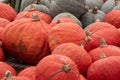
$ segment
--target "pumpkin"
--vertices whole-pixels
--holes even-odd
[[[49,7],[48,9],[45,5],[41,4],[40,4],[39,0],[35,0],[37,1],[33,4],[27,6],[23,11],[29,11],[30,7],[31,7],[31,5],[35,6],[35,9],[38,11],[43,12],[49,14],[50,14]]]
[[[100,42],[101,38],[104,38],[109,46],[110,45],[120,46],[120,37],[119,39],[120,34],[118,30],[116,29],[109,28],[105,29],[106,28],[99,30],[94,33],[86,38],[86,42],[85,49],[89,52],[91,50],[96,48],[100,46]]]
[[[70,1],[66,0],[51,0],[50,5],[50,13],[52,17],[54,17],[60,13],[65,12],[70,12],[71,13],[78,18],[84,13],[85,0],[68,0]],[[67,3],[67,7],[66,5]]]
[[[97,60],[101,59],[101,55],[104,54],[107,56],[105,57],[114,56],[120,56],[120,48],[112,45],[107,45],[106,41],[103,39],[101,39],[101,43],[100,47],[94,49],[89,52],[89,54],[91,57],[93,61],[93,62]]]
[[[120,11],[118,10],[112,10],[112,11],[108,13],[105,17],[105,22],[107,22],[113,25],[118,28],[119,26],[119,19]],[[113,17],[113,15],[114,15],[114,16]]]
[[[86,0],[86,6],[89,6],[90,9],[93,9],[96,5],[98,8],[99,9],[100,9],[104,3],[103,0]]]
[[[0,18],[4,18],[10,21],[10,22],[13,21],[16,16],[17,15],[15,10],[11,7],[8,5],[4,3],[0,3]]]
[[[4,78],[5,76],[5,72],[9,70],[10,71],[12,75],[16,76],[16,72],[15,69],[8,64],[4,62],[1,62],[0,60],[0,80]]]
[[[87,80],[84,76],[80,74],[80,80]]]
[[[105,13],[99,10],[98,9],[95,5],[94,9],[87,9],[86,7],[86,12],[80,19],[83,25],[83,28],[89,25],[90,24],[95,22],[97,20],[95,19],[100,19],[100,21],[103,21],[105,16]]]
[[[36,80],[64,80],[62,79],[67,80],[79,80],[80,76],[79,78],[79,72],[77,67],[75,63],[68,57],[62,55],[54,54],[49,56],[48,56],[44,58],[38,63],[36,67],[36,71],[35,76],[36,74]]]
[[[87,52],[86,53],[85,49],[73,43],[66,43],[62,44],[55,48],[52,52],[52,54],[60,54],[66,56],[70,58],[75,62],[78,67],[80,73],[82,74],[86,74],[87,69],[92,62],[91,58]]]
[[[0,61],[5,61],[5,58],[4,53],[2,47],[2,42],[0,40]]]
[[[51,1],[52,0],[40,0],[40,3],[48,7],[49,9]]]
[[[17,76],[24,76],[28,77],[32,80],[36,80],[35,77],[35,69],[37,69],[33,66],[26,68],[20,72]]]
[[[12,76],[11,72],[7,71],[6,70],[6,74],[5,77],[1,80],[32,80],[30,78],[23,76]]]
[[[87,30],[93,33],[97,32],[99,30],[103,29],[107,29],[111,28],[112,29],[116,29],[116,27],[108,23],[104,22],[98,22],[100,21],[93,23],[93,24],[88,26],[87,28],[86,26],[86,32]]]
[[[75,22],[76,20],[76,24],[77,22],[81,27],[82,25],[82,24],[79,19],[70,13],[68,12],[65,12],[61,13],[55,16],[52,21],[56,20],[60,18],[70,18],[74,20]]]
[[[35,2],[35,0],[22,0],[20,9],[22,10],[20,11],[24,10],[24,8],[31,4]]]
[[[48,29],[48,24],[41,20],[40,19],[38,15],[37,14],[33,14],[33,15],[32,19],[22,19],[14,21],[14,22],[7,26],[7,27],[4,34],[4,44],[5,48],[9,53],[11,55],[15,58],[26,63],[30,64],[34,64],[38,63],[39,60],[50,53],[47,40],[49,28]]]
[[[120,5],[118,5],[114,7],[113,10],[120,10]]]
[[[37,11],[35,8],[36,7],[31,5],[31,6],[29,10],[29,11],[20,12],[16,17],[15,20],[26,18],[32,18],[32,16],[35,12],[38,16],[39,14],[40,19],[46,21],[44,22],[50,23],[52,19],[52,17],[45,13]]]
[[[87,75],[87,79],[90,80],[120,80],[120,68],[119,70],[120,66],[120,56],[113,56],[105,58],[104,58],[94,62],[94,63],[91,64],[88,70]]]
[[[70,22],[78,24],[76,22],[70,18],[59,18],[57,19],[52,21],[49,25],[51,28],[60,23],[66,22],[64,23]]]
[[[86,37],[86,35],[84,31],[79,25],[75,23],[68,22],[66,23],[62,23],[58,24],[55,26],[50,30],[48,38],[49,46],[52,52],[53,50],[54,49],[59,45],[63,43],[66,43],[71,42],[76,44],[81,45],[81,43],[83,43]]]
[[[2,18],[0,18],[0,19],[0,26],[5,28],[7,24],[11,23],[6,19]]]

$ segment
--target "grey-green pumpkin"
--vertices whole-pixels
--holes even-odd
[[[54,17],[58,14],[64,12],[69,12],[73,14],[74,16],[79,17],[80,17],[80,15],[84,13],[85,0],[51,0],[50,7],[50,13],[52,17]]]
[[[90,6],[88,7],[92,9],[96,6],[97,6],[99,10],[101,8],[104,3],[103,0],[86,0],[86,6]]]
[[[62,13],[61,13],[57,15],[53,18],[53,21],[58,19],[61,18],[70,18],[75,21],[81,26],[82,26],[81,21],[76,17],[70,13],[68,12],[64,12]]]
[[[35,0],[22,0],[21,5],[21,10],[22,10],[29,5],[35,2]]]
[[[40,0],[40,3],[48,7],[49,9],[51,1],[52,0]]]
[[[35,0],[37,1],[33,4],[27,6],[23,11],[29,11],[30,7],[33,6],[34,6],[37,11],[43,12],[49,14],[50,14],[50,9],[49,11],[48,7],[44,6],[46,5],[40,4],[39,0]]]
[[[80,18],[82,19],[80,19],[83,25],[83,27],[85,27],[92,23],[93,23],[97,20],[95,19],[100,19],[100,21],[104,21],[104,18],[106,14],[103,12],[97,9],[99,8],[95,7],[93,8],[95,9],[91,9],[87,10],[87,12]]]

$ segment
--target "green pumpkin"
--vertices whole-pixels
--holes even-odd
[[[62,12],[64,13],[61,13],[57,15],[53,18],[53,21],[58,19],[61,18],[70,18],[77,22],[81,27],[82,25],[79,19],[70,13],[66,12]]]
[[[99,9],[100,9],[104,3],[103,0],[86,0],[86,6],[89,6],[90,9],[93,9],[96,5],[98,8]]]
[[[75,16],[79,18],[81,14],[82,15],[84,12],[85,0],[51,0],[50,7],[50,13],[52,17],[54,17],[60,13],[65,12],[69,12],[73,14]]]
[[[22,0],[21,5],[21,10],[22,10],[29,5],[35,2],[35,0]]]
[[[42,4],[40,4],[39,0],[38,0],[33,4],[29,5],[22,11],[29,11],[30,7],[33,6],[34,6],[37,11],[43,12],[47,14],[50,14],[50,12],[49,8]]]
[[[97,9],[99,8],[95,7],[93,8],[95,9],[90,9],[81,17],[81,21],[83,25],[83,27],[85,27],[92,23],[93,23],[97,20],[95,19],[100,19],[100,21],[104,21],[104,18],[106,14],[103,12]]]
[[[49,8],[50,6],[51,0],[40,0],[40,3],[44,5]]]

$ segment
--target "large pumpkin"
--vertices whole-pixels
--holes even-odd
[[[32,18],[32,16],[35,12],[38,16],[39,14],[40,19],[46,21],[44,22],[50,23],[52,19],[52,17],[45,13],[37,11],[35,8],[35,6],[31,5],[30,9],[29,10],[29,11],[20,12],[16,17],[15,20],[26,18]]]
[[[51,0],[50,5],[50,13],[52,17],[53,17],[60,13],[65,12],[69,12],[73,14],[74,15],[79,18],[84,12],[85,0]]]
[[[54,54],[49,56],[48,56],[44,58],[37,64],[36,69],[36,80],[64,80],[62,79],[67,80],[79,80],[79,78],[80,78],[78,69],[75,63],[69,58],[65,56],[56,54]]]
[[[31,64],[35,64],[42,58],[50,53],[49,50],[48,44],[47,42],[48,30],[49,32],[48,24],[41,20],[40,20],[38,15],[34,14],[33,15],[32,19],[22,19],[14,21],[14,22],[7,26],[7,27],[4,34],[4,41],[5,45],[4,45],[6,50],[14,57],[20,60],[21,61]]]
[[[120,56],[112,56],[107,58],[101,59],[99,60],[90,65],[90,66],[87,73],[87,79],[90,80],[120,80],[120,68],[119,70],[120,66]]]
[[[4,18],[10,21],[13,21],[16,16],[16,12],[13,8],[8,5],[4,3],[0,3],[0,18]]]
[[[24,76],[28,77],[32,80],[36,80],[35,77],[35,73],[36,67],[32,66],[27,68],[26,68],[20,72],[17,76]]]
[[[16,73],[15,69],[8,64],[3,62],[0,62],[0,80],[4,78],[2,77],[6,77],[5,76],[6,71],[10,71],[12,75],[16,76]]]
[[[86,37],[86,35],[84,31],[79,25],[75,23],[68,22],[66,23],[62,23],[58,24],[51,29],[48,37],[49,45],[50,49],[52,50],[58,46],[59,45],[63,43],[65,43],[72,42],[76,44],[81,45],[81,43],[83,43]]]
[[[0,19],[0,26],[5,28],[7,24],[11,23],[6,19],[2,18],[0,18]]]
[[[88,53],[86,52],[84,48],[75,44],[71,43],[65,43],[63,44],[62,44],[54,49],[52,53],[53,54],[59,54],[67,56],[73,60],[76,64],[78,67],[80,73],[82,74],[86,74],[87,69],[92,62],[92,60]]]
[[[105,57],[114,56],[120,56],[120,48],[112,45],[107,45],[106,41],[103,39],[101,39],[101,43],[100,47],[94,49],[89,52],[89,54],[91,57],[93,61],[93,62],[97,60],[101,59],[101,57],[103,54],[107,56]]]

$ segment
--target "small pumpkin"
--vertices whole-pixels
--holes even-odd
[[[7,24],[11,23],[9,22],[11,21],[6,20],[8,19],[0,18],[0,26],[5,28]]]
[[[45,56],[49,54],[50,54],[50,53],[47,40],[48,36],[49,27],[48,24],[41,20],[37,14],[33,14],[33,17],[30,19],[23,19],[17,20],[12,23],[8,25],[4,33],[4,44],[5,48],[9,53],[11,55],[15,58],[26,63],[31,64],[37,64],[41,58],[42,59]]]
[[[90,24],[95,22],[97,20],[95,19],[100,19],[100,21],[104,21],[104,18],[106,14],[103,12],[99,10],[98,9],[96,5],[94,8],[95,9],[89,9],[86,5],[85,9],[86,7],[86,12],[80,19],[83,25],[83,28],[89,25]]]
[[[10,21],[11,23],[13,21],[17,14],[15,10],[10,6],[4,3],[0,3],[0,18],[4,18]]]
[[[90,9],[93,9],[96,5],[98,8],[99,9],[100,9],[104,3],[103,0],[86,0],[86,6],[89,6]]]
[[[80,76],[79,78],[79,72],[77,67],[75,63],[68,57],[62,55],[54,54],[46,57],[45,57],[37,64],[36,69],[36,74],[35,72],[36,76],[36,80],[64,80],[62,79],[67,80],[79,80]]]
[[[120,66],[120,56],[112,56],[110,57],[109,57],[98,60],[91,64],[88,70],[87,75],[87,79],[90,80],[120,80],[120,68],[119,70]]]
[[[75,23],[68,22],[66,23],[62,23],[58,24],[55,26],[50,30],[48,38],[49,46],[52,52],[58,45],[65,43],[71,42],[77,44],[77,45],[81,45],[81,43],[83,43],[86,37],[86,35],[84,31],[79,25]]]
[[[37,69],[33,66],[26,68],[20,72],[17,76],[24,76],[28,77],[32,80],[36,80],[35,77],[35,69]]]
[[[35,8],[35,6],[31,5],[31,6],[29,10],[30,11],[26,11],[18,13],[15,19],[16,20],[26,18],[32,18],[32,15],[35,13],[39,16],[42,21],[43,19],[46,23],[50,23],[52,19],[52,17],[45,13],[37,11]]]
[[[78,67],[80,73],[84,75],[85,75],[87,70],[89,66],[92,62],[92,60],[88,53],[86,52],[84,48],[73,43],[65,43],[63,44],[62,44],[55,48],[52,52],[52,54],[60,54],[66,56],[70,58],[75,62]]]
[[[35,0],[37,1],[33,4],[27,6],[23,11],[29,11],[29,10],[31,6],[32,5],[36,7],[34,8],[38,11],[43,12],[47,14],[51,14],[50,13],[49,7],[48,9],[45,5],[41,4],[42,3],[38,1],[40,0]]]
[[[81,27],[82,25],[82,24],[80,20],[72,14],[68,12],[65,12],[61,13],[55,16],[52,21],[56,20],[60,18],[70,18],[74,20],[75,22],[76,20],[76,24],[77,22]]]
[[[6,71],[10,71],[12,75],[16,76],[16,72],[14,68],[8,64],[4,62],[1,62],[0,60],[0,80],[1,80],[5,77],[5,73]]]
[[[70,1],[66,0],[51,0],[50,5],[50,13],[52,17],[54,17],[60,13],[65,12],[70,12],[71,13],[78,18],[85,12],[84,9],[85,4],[85,0],[68,0]],[[67,7],[66,5],[67,3]]]
[[[101,55],[104,54],[105,54],[106,57],[113,56],[120,56],[120,48],[116,46],[111,45],[107,45],[106,41],[104,40],[106,39],[101,39],[101,43],[100,47],[94,49],[89,52],[89,54],[91,57],[93,61],[93,62],[97,60],[101,59]]]

